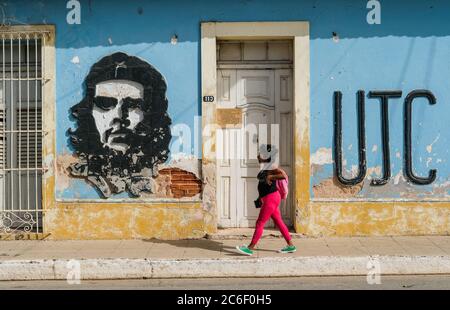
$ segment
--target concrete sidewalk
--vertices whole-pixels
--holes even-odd
[[[296,238],[297,252],[293,254],[280,254],[276,252],[285,244],[281,238],[268,236],[262,239],[254,256],[248,257],[236,253],[235,246],[248,243],[249,239],[237,239],[219,238],[195,240],[166,241],[154,240],[70,241],[8,241],[0,242],[0,280],[55,279],[66,279],[70,266],[69,261],[75,259],[81,264],[81,279],[116,279],[210,277],[270,277],[293,276],[338,275],[365,275],[369,272],[368,263],[379,264],[382,274],[450,274],[450,236],[387,237],[319,238]]]

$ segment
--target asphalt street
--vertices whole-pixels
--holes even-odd
[[[122,290],[183,290],[187,289],[208,290],[307,290],[311,289],[320,290],[334,289],[345,290],[357,289],[364,290],[396,289],[403,290],[450,290],[450,275],[427,275],[425,276],[381,276],[379,280],[375,279],[368,279],[373,284],[369,284],[367,277],[356,277],[352,276],[340,277],[307,277],[285,278],[222,278],[200,279],[158,279],[136,280],[117,280],[83,281],[79,284],[68,284],[67,281],[0,281],[0,290],[17,289],[22,289],[45,290],[49,289],[56,290],[60,289],[67,290],[76,290],[80,289],[95,290],[115,289]]]

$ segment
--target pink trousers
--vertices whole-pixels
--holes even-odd
[[[251,244],[254,245],[258,242],[262,235],[264,227],[267,221],[271,218],[282,234],[285,240],[288,242],[291,240],[291,237],[287,227],[283,221],[280,213],[279,206],[281,201],[281,197],[278,191],[274,192],[261,198],[262,204],[260,211],[259,216],[257,220],[254,234],[252,240]]]

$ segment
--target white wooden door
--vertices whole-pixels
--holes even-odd
[[[270,143],[278,145],[280,166],[291,176],[292,170],[292,95],[292,77],[290,69],[250,70],[219,70],[217,75],[218,109],[240,109],[242,118],[240,128],[228,128],[222,127],[217,135],[218,165],[217,190],[217,198],[219,213],[219,227],[254,227],[259,211],[254,206],[254,200],[258,197],[256,177],[260,169],[256,158],[258,145]],[[292,224],[291,199],[286,204],[282,204],[282,214],[288,226]],[[267,224],[272,227],[272,222]]]

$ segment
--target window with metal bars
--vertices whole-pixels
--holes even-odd
[[[6,138],[5,134],[2,129],[1,131],[0,129],[0,169],[4,169],[5,165],[5,161],[6,145],[5,147]],[[0,128],[5,128],[5,122],[6,116],[4,104],[0,104]],[[3,98],[1,96],[0,98],[0,102],[3,102]],[[1,91],[0,94],[2,94]]]
[[[42,47],[43,33],[29,32],[8,32],[4,33],[0,32],[0,153],[0,233],[20,231],[31,232],[40,232],[42,225],[42,184],[42,139],[43,135],[42,120]]]

